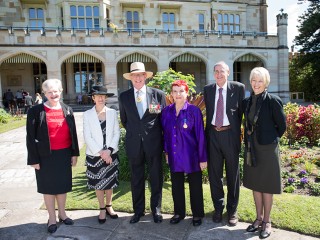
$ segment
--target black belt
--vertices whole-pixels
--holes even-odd
[[[230,124],[229,126],[225,126],[219,127],[212,125],[214,130],[219,131],[217,132],[224,131],[231,129],[231,128]]]

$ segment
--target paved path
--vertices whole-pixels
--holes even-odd
[[[155,224],[152,220],[152,216],[149,214],[142,218],[140,222],[136,224],[128,224],[131,214],[123,213],[119,213],[119,218],[115,220],[108,218],[106,223],[101,225],[97,223],[97,217],[98,211],[89,211],[81,210],[68,212],[68,215],[75,220],[75,225],[71,226],[59,225],[57,232],[51,235],[46,232],[47,212],[39,209],[43,202],[42,194],[37,194],[34,170],[26,164],[25,126],[0,135],[0,240],[31,240],[76,239],[83,240],[122,239],[150,239],[154,240],[158,239],[165,240],[186,239],[190,240],[197,239],[226,240],[232,240],[259,239],[258,233],[252,234],[244,232],[249,223],[240,223],[235,227],[228,227],[225,222],[218,224],[214,224],[210,218],[205,218],[201,227],[193,227],[191,223],[191,219],[187,218],[177,225],[173,225],[169,224],[170,215],[164,215],[164,222],[160,224]],[[316,238],[274,228],[269,240],[312,240]],[[75,113],[80,147],[83,147],[82,126],[82,113]]]

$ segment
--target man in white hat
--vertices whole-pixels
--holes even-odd
[[[119,101],[120,115],[121,121],[126,130],[125,145],[131,171],[131,186],[134,214],[129,223],[134,223],[139,222],[140,218],[144,216],[145,206],[145,163],[147,163],[151,188],[151,197],[150,202],[155,224],[162,222],[161,208],[162,190],[163,181],[162,160],[163,147],[162,144],[162,131],[160,119],[161,110],[166,106],[165,96],[164,92],[158,89],[145,86],[146,79],[151,77],[154,73],[146,71],[143,63],[139,62],[133,62],[130,67],[130,73],[123,74],[124,78],[132,82],[133,88],[130,89],[120,94]]]

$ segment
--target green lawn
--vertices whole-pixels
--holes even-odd
[[[4,124],[5,123],[0,123],[0,133],[2,133],[18,128],[26,125],[26,119],[25,117],[17,118],[14,117],[10,119],[8,123]]]
[[[275,195],[274,200],[274,204],[271,217],[273,226],[278,228],[285,229],[310,235],[320,236],[320,202],[318,197],[305,196],[285,193],[280,195]],[[73,182],[74,187],[72,192],[68,193],[67,204],[67,209],[98,209],[98,205],[94,191],[87,189],[85,172],[84,159],[85,154],[84,147],[81,151],[81,156],[78,161],[78,165],[73,170],[74,177]],[[130,182],[120,182],[120,186],[114,190],[113,206],[116,211],[129,212],[133,211],[132,206],[130,186]],[[245,188],[241,188],[238,214],[241,221],[248,222],[252,222],[255,218],[255,209],[253,201],[252,192]],[[171,193],[171,186],[170,182],[165,182],[163,188],[162,212],[172,214],[173,212],[173,203]],[[208,184],[204,184],[204,200],[205,212],[207,216],[212,216],[213,206],[210,194],[210,188]],[[186,183],[187,214],[191,215],[188,186]],[[146,211],[150,211],[149,204],[150,192],[147,188],[146,193]]]

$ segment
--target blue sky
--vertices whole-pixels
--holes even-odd
[[[283,8],[284,12],[288,14],[288,47],[290,48],[292,44],[294,37],[298,35],[298,31],[296,27],[298,24],[298,16],[301,16],[303,12],[307,9],[308,3],[298,4],[298,0],[267,0],[268,8],[268,33],[272,34],[276,34],[277,32],[276,21],[276,15],[280,13],[280,9]]]

